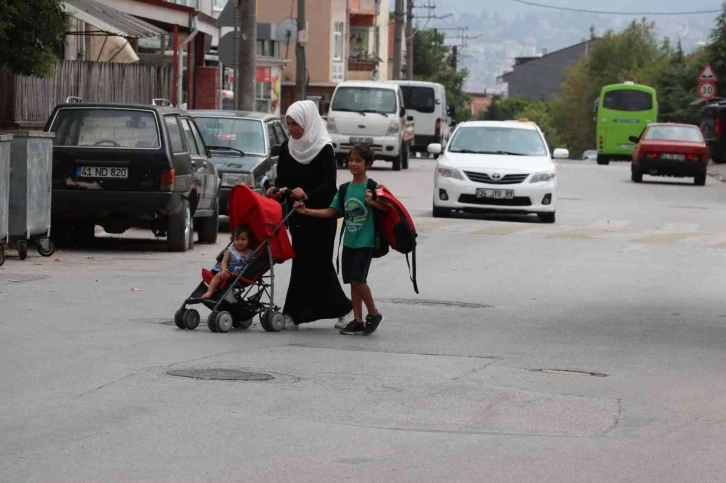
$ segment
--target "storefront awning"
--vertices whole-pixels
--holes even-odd
[[[164,30],[128,14],[107,6],[95,0],[63,0],[63,9],[71,16],[88,24],[108,34],[129,38],[139,38],[156,37],[166,33]]]

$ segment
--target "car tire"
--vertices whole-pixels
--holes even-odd
[[[190,237],[193,237],[193,225],[189,201],[185,199],[182,202],[181,208],[178,213],[171,215],[168,223],[167,240],[167,244],[169,251],[180,252],[184,252],[188,250]]]
[[[556,216],[555,212],[547,212],[545,213],[538,213],[539,221],[542,223],[547,223],[551,224],[556,222]]]
[[[392,167],[393,171],[400,171],[401,169],[403,157],[403,153],[404,149],[402,144],[399,150],[399,155],[395,158],[393,159],[392,163]]]
[[[408,169],[409,167],[410,150],[410,146],[406,143],[405,146],[402,157],[402,168],[404,169]]]
[[[606,156],[598,155],[597,158],[597,164],[600,165],[608,165],[610,161]]]
[[[451,209],[438,207],[435,205],[433,205],[432,213],[434,218],[446,218],[451,216]]]
[[[198,220],[199,227],[198,232],[198,240],[200,243],[213,244],[217,242],[219,227],[219,200],[216,200],[212,215]]]
[[[640,168],[634,165],[631,165],[631,180],[636,183],[642,183],[643,179],[643,174]]]
[[[706,173],[705,173],[695,176],[694,180],[694,184],[697,186],[705,186],[706,182],[706,177],[707,177]]]
[[[336,155],[336,164],[338,168],[345,168],[346,166],[346,156],[344,155]]]

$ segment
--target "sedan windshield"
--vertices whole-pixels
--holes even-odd
[[[369,112],[386,114],[395,113],[397,108],[396,97],[396,92],[392,89],[373,88],[361,87],[342,87],[337,89],[332,104],[331,110],[336,111],[361,112],[364,113]]]
[[[700,130],[694,126],[664,126],[652,126],[648,128],[643,139],[650,140],[676,141],[700,143],[704,141],[703,140]]]
[[[454,153],[458,152],[463,153],[516,155],[531,156],[545,156],[547,152],[544,141],[538,131],[531,129],[483,126],[461,127],[456,133],[450,143],[448,150]]]
[[[263,126],[260,121],[249,119],[197,117],[195,119],[204,139],[206,145],[212,149],[215,147],[227,147],[236,149],[246,154],[265,154],[265,143]]]

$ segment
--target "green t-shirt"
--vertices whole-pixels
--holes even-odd
[[[361,184],[355,184],[351,182],[348,186],[343,205],[339,198],[339,193],[336,194],[330,206],[336,209],[339,215],[344,216],[345,222],[345,231],[343,245],[349,248],[376,248],[376,238],[374,214],[374,208],[367,203],[365,197],[365,193],[367,189],[367,181]]]

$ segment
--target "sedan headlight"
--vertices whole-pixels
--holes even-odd
[[[235,186],[240,184],[245,185],[252,187],[254,186],[254,180],[252,174],[242,173],[222,173],[222,186],[229,187]]]
[[[327,126],[327,131],[330,133],[337,133],[337,127],[335,121],[335,119],[329,117],[326,122]]]
[[[549,172],[540,172],[533,175],[530,181],[530,183],[548,182],[554,180],[556,174],[553,170]]]
[[[392,121],[389,126],[386,136],[393,136],[398,134],[400,130],[400,125],[398,121]]]
[[[438,175],[443,177],[457,179],[461,180],[465,180],[464,176],[458,169],[441,166],[437,166],[437,171]]]

